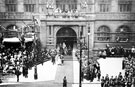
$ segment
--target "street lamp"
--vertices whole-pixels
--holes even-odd
[[[90,31],[90,27],[88,27],[88,64],[89,62],[89,41]]]
[[[80,65],[79,69],[80,67],[79,71],[80,69],[79,74],[79,87],[82,87],[82,82],[81,84],[82,76],[82,37],[80,37],[80,56],[79,63],[80,61]]]
[[[34,24],[33,30],[34,34],[34,49],[33,47],[34,55],[34,60],[37,61],[37,55],[38,55],[36,51],[37,49],[37,45],[38,47],[37,42],[37,41],[39,38],[39,33],[40,33],[38,28],[39,28],[39,22],[38,21],[35,17],[36,16],[32,16],[33,19],[32,20]],[[34,78],[35,80],[38,79],[37,66],[38,65],[35,65],[34,70]],[[35,54],[36,52],[36,56]],[[38,26],[38,27],[37,27],[37,26]],[[37,37],[38,37],[38,38],[37,38]]]

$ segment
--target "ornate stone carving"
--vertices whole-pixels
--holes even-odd
[[[47,4],[46,7],[49,8],[53,9],[54,7],[54,1],[56,0],[47,0]]]
[[[80,6],[82,9],[86,8],[88,4],[87,1],[88,0],[80,0]]]

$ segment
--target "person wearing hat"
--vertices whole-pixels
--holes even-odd
[[[64,76],[63,81],[63,87],[67,87],[67,81],[66,76]]]

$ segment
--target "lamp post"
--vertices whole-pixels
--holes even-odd
[[[80,65],[79,69],[80,67],[79,71],[80,69],[79,74],[79,87],[82,87],[82,81],[81,83],[82,77],[82,43],[81,39],[83,38],[79,37],[81,38],[80,41],[80,56],[79,63],[80,61]]]
[[[90,31],[90,27],[88,27],[88,64],[89,62],[89,41]]]
[[[34,52],[34,60],[37,61],[37,56],[36,56],[38,54],[35,52],[37,48],[36,47],[37,43],[36,45],[36,35],[37,33],[35,27],[36,29],[36,25],[37,19],[36,21],[35,16],[31,16],[33,17],[34,28],[33,26],[34,38],[34,49],[33,47]],[[38,79],[37,66],[38,65],[35,65],[34,70],[34,79],[37,80]],[[36,53],[36,55],[35,54]]]

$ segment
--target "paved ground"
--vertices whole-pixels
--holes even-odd
[[[30,71],[29,69],[29,74],[28,78],[24,78],[23,76],[20,76],[20,81],[18,84],[16,81],[16,77],[14,76],[12,76],[8,79],[3,82],[5,83],[0,84],[0,87],[32,87],[62,87],[62,85],[63,77],[66,76],[67,78],[68,83],[68,87],[79,87],[79,63],[77,59],[74,55],[74,51],[73,53],[73,57],[71,56],[66,56],[65,59],[64,65],[60,66],[57,65],[57,62],[54,66],[51,62],[52,61],[45,62],[43,66],[42,65],[38,65],[38,80],[34,80],[34,69],[33,67]],[[124,73],[124,71],[122,71],[121,66],[122,58],[109,58],[105,59],[99,59],[98,61],[100,62],[101,68],[101,72],[102,76],[106,76],[104,75],[109,74],[109,76],[116,76],[120,72]],[[89,81],[84,80],[82,83],[82,87],[100,87],[100,82],[95,79],[94,82],[90,83]]]
[[[62,83],[63,81],[63,77],[66,76],[68,83],[71,83],[69,84],[73,83],[73,61],[71,60],[73,60],[71,56],[66,56],[67,59],[69,59],[64,61],[64,65],[58,65],[57,68],[58,66],[57,71],[55,78],[55,82],[58,83]]]

